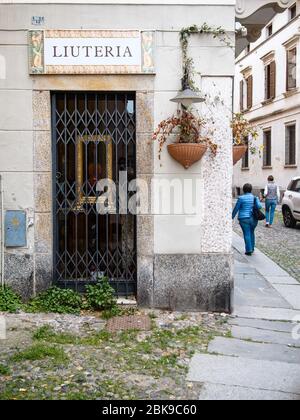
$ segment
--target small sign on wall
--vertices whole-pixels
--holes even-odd
[[[5,216],[5,247],[25,247],[27,243],[26,238],[26,233],[27,229],[26,224],[26,211],[6,211]]]
[[[155,32],[151,31],[123,31],[119,30],[115,31],[99,30],[31,30],[29,33],[29,70],[30,74],[131,74],[148,73],[152,74],[155,72],[154,63],[154,48]]]
[[[45,20],[44,16],[32,16],[31,20],[31,24],[34,26],[40,26],[44,25],[45,21]]]

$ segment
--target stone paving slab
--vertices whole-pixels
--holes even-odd
[[[282,332],[291,333],[295,326],[295,324],[291,322],[287,322],[271,321],[252,319],[242,318],[231,318],[228,322],[230,325],[234,325],[244,327],[251,327],[259,329],[266,330]]]
[[[296,285],[278,285],[274,284],[273,286],[284,298],[294,309],[300,310],[300,284]]]
[[[287,285],[300,285],[300,283],[294,278],[290,276],[265,276],[266,279],[270,284],[275,285],[277,284],[282,285],[286,284]]]
[[[285,362],[289,363],[300,364],[300,348],[290,348],[284,345],[272,344],[265,344],[249,342],[236,339],[231,339],[222,337],[218,337],[209,344],[208,352],[230,356],[249,358],[254,359]]]
[[[294,321],[295,319],[300,317],[300,311],[296,310],[280,308],[268,308],[245,306],[241,306],[235,305],[233,315],[243,318],[258,319],[276,321]]]
[[[275,263],[268,257],[260,251],[256,249],[255,253],[251,257],[245,256],[246,259],[250,266],[255,268],[261,275],[266,276],[277,276],[287,277],[287,272],[285,271]],[[238,234],[234,233],[233,242],[234,247],[241,253],[244,254],[244,242],[242,238]]]
[[[263,277],[258,274],[246,274],[248,275],[239,276],[235,278],[235,282],[234,305],[243,306],[243,305],[259,307],[273,307],[281,308],[292,309],[292,306],[281,296],[279,292],[274,289]]]
[[[271,401],[300,400],[300,395],[290,394],[280,392],[269,391],[258,389],[253,389],[244,387],[232,386],[228,386],[217,384],[205,384],[202,389],[198,400],[207,401]]]
[[[239,274],[254,274],[256,271],[254,267],[250,267],[248,263],[237,263],[235,260],[235,264],[234,269],[236,275]]]
[[[245,327],[233,326],[232,329],[232,336],[239,339],[246,340],[251,340],[256,342],[277,344],[288,345],[294,346],[300,348],[300,340],[294,340],[291,334],[282,332],[270,331],[253,328],[249,327]]]
[[[274,391],[284,392],[299,395],[300,397],[300,365],[272,361],[256,360],[245,358],[241,358],[225,356],[216,356],[204,354],[196,354],[191,361],[188,377],[188,381],[195,382],[217,384],[233,386],[237,386]]]

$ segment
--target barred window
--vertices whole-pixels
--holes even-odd
[[[263,161],[263,166],[266,167],[271,167],[272,165],[272,135],[271,130],[266,130],[264,133],[264,142]]]
[[[285,155],[285,164],[288,165],[296,165],[296,124],[286,125],[286,134]]]

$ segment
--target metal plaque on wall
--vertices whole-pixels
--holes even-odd
[[[26,238],[26,211],[6,211],[5,216],[5,247],[25,247],[27,243]]]
[[[155,31],[87,30],[31,30],[28,32],[29,38],[29,74],[141,74],[151,74],[155,73],[154,60]]]

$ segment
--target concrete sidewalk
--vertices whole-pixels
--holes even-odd
[[[235,260],[235,272],[234,311],[230,321],[231,326],[232,338],[218,337],[211,342],[207,354],[197,354],[192,358],[188,377],[189,381],[202,383],[203,387],[199,399],[208,400],[300,400],[300,284],[266,256],[257,250],[252,257],[245,257],[244,252],[244,241],[236,234],[234,238]]]

